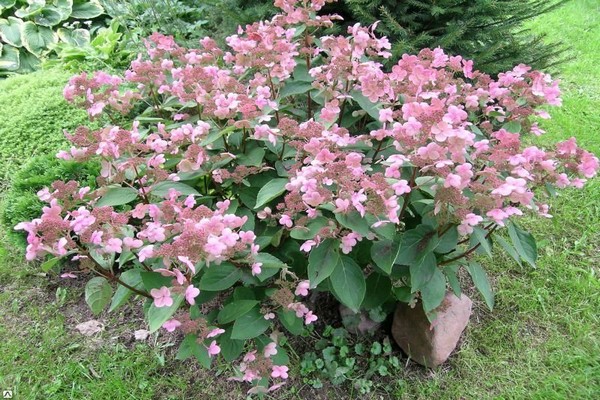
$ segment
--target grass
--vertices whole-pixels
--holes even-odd
[[[536,268],[516,266],[509,258],[499,255],[492,260],[482,259],[493,281],[497,305],[493,312],[487,311],[479,298],[475,298],[476,311],[459,350],[439,370],[427,371],[411,365],[394,379],[383,381],[375,398],[420,399],[593,399],[600,395],[600,269],[600,182],[597,178],[581,191],[568,191],[552,202],[554,219],[525,221],[526,226],[535,233],[540,249],[540,258]],[[243,398],[244,387],[224,383],[223,378],[202,371],[193,363],[174,361],[173,338],[163,337],[142,344],[131,339],[135,323],[122,324],[131,317],[126,314],[99,316],[106,324],[106,330],[93,338],[85,338],[74,332],[74,325],[93,317],[81,307],[81,287],[67,287],[67,300],[62,304],[54,299],[55,283],[37,275],[36,268],[24,265],[12,250],[0,254],[0,349],[0,388],[14,388],[18,399],[112,399],[195,398],[199,396],[218,399]],[[542,122],[548,133],[540,139],[542,144],[575,136],[584,147],[599,154],[600,111],[600,4],[595,0],[578,0],[529,24],[532,29],[571,45],[570,62],[560,67],[564,99],[563,108],[551,110],[552,120]],[[300,384],[278,393],[277,398],[301,399],[316,396]],[[332,388],[321,392],[319,398],[368,398],[351,392]],[[226,376],[228,366],[222,365],[218,372]]]

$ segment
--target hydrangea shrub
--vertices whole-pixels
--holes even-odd
[[[82,126],[67,137],[74,145],[57,156],[76,161],[99,160],[103,167],[96,191],[73,182],[57,182],[38,194],[48,204],[40,218],[16,226],[28,232],[27,260],[49,257],[43,266],[48,269],[64,256],[80,261],[81,270],[64,276],[95,275],[86,286],[86,299],[94,312],[114,310],[134,295],[145,299],[145,312],[150,330],[182,331],[185,335],[178,357],[194,356],[207,368],[215,356],[232,363],[240,358],[234,379],[254,383],[253,393],[275,389],[288,378],[288,356],[281,344],[283,330],[296,335],[318,319],[306,298],[311,291],[327,291],[352,310],[375,309],[391,301],[419,302],[433,319],[448,287],[460,294],[458,270],[465,267],[491,307],[494,302],[482,267],[468,259],[476,251],[490,252],[496,242],[518,262],[535,263],[536,249],[532,236],[512,221],[527,212],[549,217],[545,198],[557,188],[580,187],[598,170],[598,159],[570,139],[545,150],[532,144],[543,132],[530,117],[549,117],[541,105],[560,106],[558,83],[522,64],[494,79],[473,69],[472,61],[445,55],[441,49],[425,49],[417,55],[405,55],[387,72],[379,61],[390,56],[388,40],[373,36],[373,28],[352,26],[346,36],[314,37],[317,27],[330,26],[337,17],[316,16],[325,1],[276,0],[283,12],[269,21],[246,26],[227,39],[227,50],[206,37],[197,49],[181,48],[172,38],[154,33],[147,41],[147,55],[138,57],[122,77],[99,72],[74,76],[64,90],[66,99],[85,108],[93,119],[103,114],[114,121],[130,115],[132,123],[126,126],[109,125],[96,131]],[[507,226],[510,240],[494,234]]]

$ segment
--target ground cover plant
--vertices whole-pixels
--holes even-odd
[[[287,356],[276,335],[265,336],[275,318],[292,334],[298,334],[318,318],[302,301],[312,289],[330,292],[351,310],[379,308],[389,301],[419,302],[433,320],[448,285],[459,294],[458,269],[465,267],[491,309],[494,300],[482,266],[468,258],[479,249],[491,255],[492,234],[507,224],[511,243],[495,235],[494,239],[517,262],[535,266],[537,251],[533,237],[508,219],[530,211],[548,217],[548,206],[540,200],[544,190],[553,195],[555,188],[580,187],[598,171],[598,158],[576,146],[574,137],[544,151],[520,139],[544,133],[528,117],[547,114],[539,105],[560,105],[558,86],[546,75],[521,64],[495,79],[473,70],[472,61],[447,56],[438,48],[402,58],[389,74],[368,58],[389,57],[389,41],[375,37],[368,28],[352,27],[348,37],[312,37],[311,28],[331,25],[331,18],[315,15],[324,3],[275,2],[285,12],[271,21],[255,24],[227,39],[233,52],[223,52],[208,38],[201,40],[202,49],[181,48],[171,38],[156,33],[148,39],[148,58],[135,60],[123,78],[100,72],[73,77],[65,89],[65,98],[82,105],[91,116],[138,115],[131,126],[111,125],[96,131],[81,127],[69,137],[75,146],[58,154],[60,158],[86,161],[99,156],[102,162],[101,188],[93,191],[74,182],[58,182],[38,195],[49,204],[39,219],[17,225],[28,233],[27,259],[52,254],[42,267],[48,271],[64,256],[80,261],[82,270],[97,273],[86,285],[86,299],[93,312],[118,308],[134,294],[147,298],[145,309],[150,329],[182,330],[186,335],[179,352],[180,359],[194,356],[207,368],[218,353],[231,362],[247,351],[234,378],[253,383],[252,393],[276,390],[288,376]],[[120,285],[114,295],[110,281]],[[277,382],[268,389],[269,376]]]
[[[598,359],[597,311],[599,304],[597,275],[598,210],[598,183],[592,182],[580,192],[569,192],[552,203],[555,219],[534,221],[526,217],[526,227],[538,233],[540,257],[535,270],[526,266],[515,269],[514,262],[496,252],[494,262],[480,261],[492,271],[493,286],[498,290],[495,313],[491,314],[478,306],[460,351],[443,367],[433,372],[424,371],[403,359],[403,367],[392,379],[375,382],[378,392],[373,398],[528,398],[593,398],[600,384],[597,379],[600,363]],[[194,369],[190,363],[172,362],[169,350],[179,339],[160,334],[159,344],[155,339],[133,346],[129,339],[140,324],[131,320],[129,307],[116,314],[130,322],[114,321],[115,315],[102,314],[97,318],[106,323],[106,329],[93,338],[84,338],[72,333],[73,326],[92,317],[78,301],[84,290],[78,285],[69,285],[67,303],[52,303],[57,282],[38,276],[36,268],[23,265],[11,250],[2,254],[0,303],[2,348],[0,368],[0,386],[15,388],[21,398],[89,398],[91,394],[109,398],[186,398],[202,393],[218,398],[244,398],[233,385],[220,392],[213,375]],[[564,39],[575,46],[576,52],[564,70],[561,86],[566,89],[563,108],[549,110],[554,118],[541,124],[549,133],[538,139],[544,143],[567,139],[571,133],[589,149],[597,153],[599,149],[591,134],[599,128],[593,111],[598,99],[598,91],[590,77],[598,75],[595,45],[598,34],[597,3],[588,1],[575,4],[536,22],[535,29]],[[296,398],[317,397],[298,381],[292,381],[294,386],[285,392],[277,392],[277,398]],[[326,386],[322,389],[323,397],[356,398],[358,394],[349,389]],[[120,382],[127,376],[127,388]]]
[[[16,76],[0,81],[0,141],[0,156],[2,160],[0,167],[1,186],[6,186],[9,176],[30,157],[37,155],[54,154],[67,143],[63,133],[63,129],[72,130],[82,124],[87,122],[87,116],[85,112],[69,105],[62,96],[62,91],[71,74],[58,70],[46,70],[24,75]]]

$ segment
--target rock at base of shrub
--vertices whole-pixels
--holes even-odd
[[[429,321],[420,303],[411,308],[407,303],[399,303],[395,312],[392,329],[392,334],[395,340],[405,353],[416,362],[427,367],[433,368],[445,362],[457,345],[461,335],[468,323],[471,314],[472,300],[464,294],[459,298],[449,291],[440,306],[435,310],[436,316],[434,322]]]

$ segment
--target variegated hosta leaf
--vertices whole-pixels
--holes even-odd
[[[7,71],[13,72],[18,70],[20,65],[19,53],[18,49],[12,46],[8,45],[3,45],[2,52],[0,56],[0,74]]]
[[[70,17],[72,12],[73,0],[55,0],[54,5],[62,15],[62,19],[64,20]]]
[[[53,7],[44,7],[40,12],[34,15],[33,20],[36,24],[48,27],[52,27],[60,23],[64,19],[62,14],[57,8]]]
[[[27,7],[19,8],[15,13],[16,16],[20,18],[28,18],[32,17],[37,13],[39,13],[41,9],[45,7],[45,0],[30,0]]]
[[[41,62],[38,57],[37,57],[23,48],[19,50],[19,59],[20,63],[18,73],[27,73],[32,72],[38,69]]]
[[[71,17],[79,19],[92,19],[98,17],[104,13],[104,9],[98,1],[96,0],[85,1],[81,0],[75,0],[73,3]]]
[[[58,41],[58,36],[50,28],[39,26],[29,20],[28,22],[23,23],[21,29],[21,36],[24,47],[36,56],[39,56],[48,51],[48,47]]]
[[[14,47],[22,47],[21,34],[21,27],[23,23],[21,19],[10,16],[6,19],[0,19],[0,39],[4,42]]]
[[[16,0],[0,0],[0,14],[3,10],[14,7]]]
[[[72,30],[60,28],[56,31],[61,41],[75,46],[82,47],[87,46],[90,42],[90,32],[85,29],[78,29]]]

